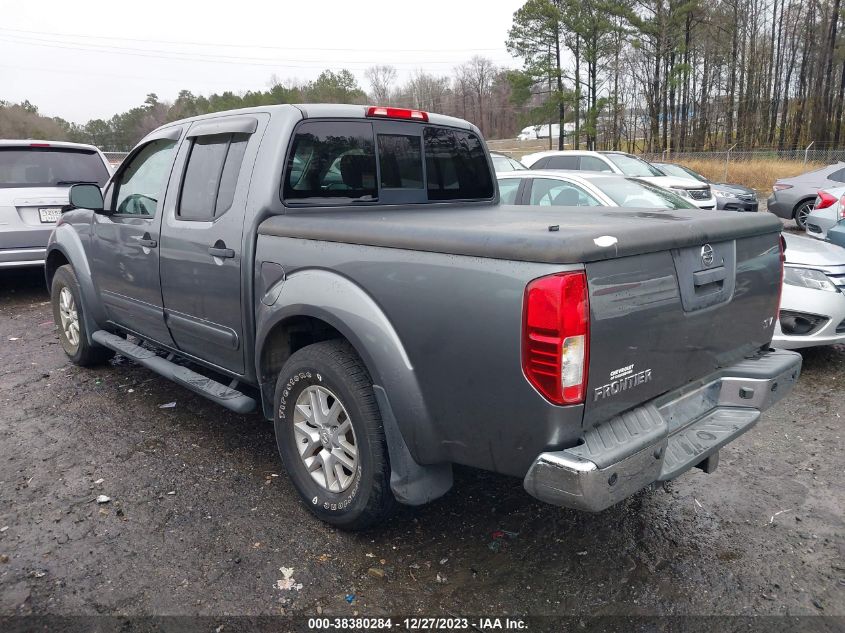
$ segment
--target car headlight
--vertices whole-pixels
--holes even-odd
[[[678,195],[685,198],[689,198],[691,197],[688,191],[685,189],[681,187],[670,187],[671,190]]]
[[[734,193],[725,190],[713,189],[712,192],[715,196],[726,198],[737,198],[738,196]]]
[[[784,283],[796,286],[808,288],[835,292],[838,290],[834,283],[823,273],[817,270],[784,266]]]

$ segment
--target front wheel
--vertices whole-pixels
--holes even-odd
[[[114,355],[112,351],[103,347],[93,345],[89,342],[84,322],[80,287],[73,268],[69,265],[63,265],[57,269],[52,280],[51,291],[51,298],[54,320],[58,330],[60,342],[66,354],[74,364],[82,366],[92,366],[103,363]]]
[[[346,530],[365,529],[386,519],[395,508],[395,500],[390,489],[390,469],[382,422],[372,387],[372,381],[360,358],[349,344],[343,341],[331,340],[310,345],[295,352],[284,365],[276,383],[274,424],[277,445],[289,476],[308,509],[321,520]]]
[[[806,226],[807,218],[814,208],[814,201],[805,201],[798,206],[795,211],[794,218],[797,225],[801,230],[806,230]]]

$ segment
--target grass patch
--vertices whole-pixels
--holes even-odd
[[[715,182],[725,182],[743,185],[755,189],[762,195],[768,195],[771,191],[772,184],[779,178],[791,177],[822,167],[822,163],[809,163],[805,165],[801,160],[758,159],[743,161],[730,162],[727,171],[727,175],[725,179],[725,159],[684,159],[675,157],[674,161],[690,168]]]

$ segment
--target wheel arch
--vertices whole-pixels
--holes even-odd
[[[333,338],[344,338],[360,356],[372,379],[388,443],[392,469],[391,486],[399,502],[414,505],[425,503],[444,494],[452,485],[451,465],[443,462],[439,454],[439,442],[428,413],[416,374],[400,338],[387,317],[372,297],[350,280],[327,270],[307,270],[291,274],[264,295],[276,298],[270,306],[260,302],[256,317],[256,370],[261,390],[264,415],[272,420],[277,374],[291,354],[307,344]]]
[[[793,220],[796,217],[798,209],[803,205],[808,202],[814,201],[816,196],[808,196],[801,199],[793,206],[792,212],[792,216]]]

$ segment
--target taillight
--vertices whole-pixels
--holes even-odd
[[[531,384],[548,400],[559,405],[583,403],[588,377],[589,347],[589,305],[586,276],[583,271],[556,274],[533,280],[526,288],[524,300],[522,362],[524,374]]]
[[[832,195],[824,191],[819,191],[814,205],[815,209],[822,209],[827,208],[831,206],[837,202],[837,199]]]
[[[772,186],[773,191],[779,191],[789,189],[793,187],[792,185],[786,184],[781,184],[777,183]]]
[[[366,116],[371,117],[411,120],[424,122],[428,122],[428,116],[427,112],[417,110],[402,108],[386,107],[372,106],[367,109]]]
[[[845,195],[844,195],[840,198],[839,203],[840,204],[839,215],[840,219],[845,219]]]

